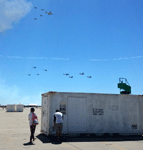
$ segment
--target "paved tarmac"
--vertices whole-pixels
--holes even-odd
[[[35,113],[37,114],[39,121],[39,125],[37,125],[35,134],[36,138],[36,139],[33,143],[33,145],[28,145],[28,143],[30,139],[30,130],[29,126],[28,115],[30,112],[30,108],[25,108],[23,112],[8,112],[7,113],[5,109],[0,108],[0,119],[1,117],[0,126],[0,150],[26,150],[24,149],[33,150],[94,150],[142,150],[143,148],[143,136],[121,136],[117,137],[103,136],[86,135],[76,136],[70,137],[72,136],[64,136],[62,140],[62,142],[58,143],[55,141],[55,137],[52,137],[46,136],[40,133],[41,127],[41,108],[35,108]]]

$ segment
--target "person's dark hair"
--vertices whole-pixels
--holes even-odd
[[[56,112],[60,112],[61,111],[57,109]]]
[[[33,108],[31,108],[31,112],[34,112],[36,110]]]

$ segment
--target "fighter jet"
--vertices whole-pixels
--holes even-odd
[[[87,76],[87,78],[91,78],[91,76]]]
[[[44,11],[44,9],[40,9],[43,11]]]
[[[48,14],[47,10],[45,13],[49,15],[53,15],[54,14],[50,11]]]
[[[33,7],[36,9],[37,9],[37,7]]]
[[[79,73],[80,75],[84,75],[84,73]]]
[[[62,75],[66,75],[66,76],[70,74],[64,74]]]
[[[32,67],[35,68],[37,67]]]
[[[73,76],[69,76],[69,78],[73,78]]]
[[[36,20],[37,20],[37,18],[33,18]]]
[[[30,74],[27,75],[30,76]]]

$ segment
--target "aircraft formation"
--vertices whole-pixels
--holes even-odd
[[[80,75],[84,75],[84,72],[80,73],[78,74]],[[67,72],[66,74],[62,74],[68,76],[69,74]],[[87,78],[92,78],[92,76],[87,76]],[[73,78],[73,76],[69,76],[69,78]]]
[[[73,76],[69,76],[69,74],[70,73],[67,73],[62,75],[68,76],[70,77],[68,78],[73,78]],[[84,75],[84,72],[80,73],[78,74],[80,75]],[[92,76],[87,76],[87,78],[92,78]],[[35,67],[31,67],[34,69],[38,68],[34,66]],[[40,74],[39,73],[35,74],[39,76]],[[42,70],[45,71],[47,71],[47,69]],[[31,76],[31,74],[28,74],[28,76]]]
[[[38,68],[34,66],[35,67],[31,67],[34,69]],[[47,71],[47,69],[42,70],[45,71]],[[35,75],[41,75],[39,73]],[[31,76],[31,74],[28,74],[28,76]]]
[[[52,15],[54,14],[50,11],[49,12],[45,11],[45,14]],[[41,15],[40,13],[40,17],[43,17],[42,13]],[[36,9],[38,9],[38,7],[33,7]],[[36,18],[34,18],[34,20],[39,20]],[[41,9],[41,11],[44,11],[44,9]]]

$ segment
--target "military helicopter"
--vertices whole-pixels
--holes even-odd
[[[37,67],[32,67],[35,68]]]
[[[91,78],[91,76],[87,76],[87,78]]]
[[[69,76],[69,78],[73,78],[73,76]]]
[[[37,20],[37,18],[33,18],[36,20]]]
[[[53,15],[54,14],[50,11],[48,14],[47,10],[45,13],[49,15]]]
[[[64,74],[62,75],[66,75],[66,76],[70,74]]]
[[[27,75],[30,76],[30,74]]]
[[[80,75],[84,75],[84,73],[79,73]]]

